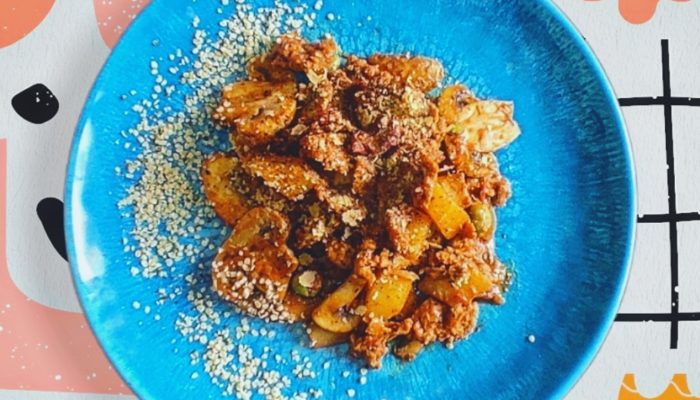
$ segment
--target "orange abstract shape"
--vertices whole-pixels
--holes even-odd
[[[654,15],[659,2],[659,0],[619,0],[619,10],[622,16],[629,22],[635,24],[641,24],[650,20]],[[676,2],[685,2],[689,0],[672,0]]]
[[[7,265],[6,248],[6,169],[7,153],[6,140],[0,140],[0,372],[0,389],[66,392],[80,392],[117,394],[130,392],[107,360],[91,331],[83,314],[54,309],[33,301],[21,292],[12,281]]]
[[[646,397],[639,393],[636,386],[635,374],[626,374],[623,379],[618,396],[618,400],[700,400],[700,398],[691,394],[688,386],[686,374],[675,374],[665,391],[658,396],[654,397]]]
[[[93,0],[97,22],[101,36],[108,47],[113,48],[116,43],[133,20],[151,0]]]
[[[618,5],[619,11],[625,20],[633,24],[642,24],[649,21],[654,15],[660,0],[619,0]],[[679,3],[691,1],[689,0],[670,0]],[[584,0],[587,1],[600,1],[598,0]]]
[[[16,42],[27,35],[37,27],[46,16],[56,0],[2,0],[0,3],[0,48],[8,46]]]

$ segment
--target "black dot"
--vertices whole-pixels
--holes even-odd
[[[67,260],[65,238],[63,227],[64,215],[64,205],[61,200],[54,198],[44,198],[37,204],[36,211],[44,229],[52,245],[62,258]]]
[[[24,119],[32,123],[39,124],[45,123],[54,117],[58,111],[59,107],[58,99],[54,95],[45,85],[38,83],[22,91],[13,97],[11,101],[13,109]]]

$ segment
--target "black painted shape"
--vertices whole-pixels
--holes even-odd
[[[60,254],[63,259],[67,260],[65,237],[63,228],[64,216],[64,206],[61,200],[54,198],[43,198],[37,205],[36,210],[37,214],[48,237],[55,250]]]
[[[671,91],[671,84],[668,40],[664,39],[661,43],[662,51],[662,68],[663,98],[667,100],[664,106],[665,134],[666,161],[668,166],[667,171],[667,187],[669,215],[673,217],[677,216],[676,193],[675,164],[674,158],[672,104],[668,100],[672,98]],[[671,314],[675,317],[679,312],[679,293],[678,289],[679,281],[677,226],[677,221],[672,218],[669,223],[671,286],[670,290],[671,298]],[[671,320],[670,349],[676,349],[678,342],[678,319]]]
[[[689,213],[678,213],[674,215],[668,214],[653,214],[641,215],[637,217],[637,222],[642,223],[668,223],[672,221],[681,222],[696,221],[700,221],[700,213],[696,212]]]
[[[651,321],[655,322],[690,321],[700,321],[700,312],[680,312],[676,313],[618,313],[615,320],[619,322],[642,322]]]
[[[680,313],[679,308],[679,296],[678,289],[679,281],[678,238],[678,222],[698,220],[698,213],[677,213],[676,188],[673,131],[673,106],[700,106],[700,98],[685,98],[673,97],[671,91],[671,80],[669,56],[669,44],[667,39],[662,39],[661,46],[663,97],[643,97],[618,99],[621,106],[640,106],[663,105],[664,109],[665,151],[667,166],[667,184],[668,214],[661,214],[650,216],[638,216],[638,223],[668,223],[669,227],[671,288],[670,287],[671,309],[669,314],[618,314],[616,321],[632,321],[657,320],[670,321],[670,349],[677,349],[679,322],[685,318],[697,318],[700,313]]]
[[[12,106],[17,113],[24,119],[32,123],[39,124],[45,123],[51,119],[57,114],[59,107],[59,103],[57,98],[53,94],[45,85],[39,83],[30,87],[15,95],[11,100]]]

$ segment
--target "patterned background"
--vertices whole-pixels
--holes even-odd
[[[0,399],[110,399],[128,391],[102,355],[81,314],[70,279],[61,231],[64,170],[73,129],[92,81],[116,40],[147,0],[0,0],[0,225],[6,233],[0,243]],[[601,61],[619,97],[631,138],[636,165],[639,197],[637,239],[629,281],[617,319],[597,357],[567,398],[576,399],[637,398],[634,389],[651,398],[662,393],[673,377],[679,392],[700,394],[700,218],[700,195],[696,189],[700,176],[700,50],[700,0],[554,0],[579,29]]]

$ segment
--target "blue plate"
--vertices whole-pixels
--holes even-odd
[[[331,31],[347,53],[410,52],[442,59],[451,79],[465,81],[479,96],[513,100],[523,135],[499,155],[504,174],[512,180],[514,196],[505,208],[499,210],[498,255],[515,270],[514,282],[503,307],[482,306],[479,331],[450,351],[439,344],[430,347],[413,362],[406,364],[388,356],[382,370],[369,372],[367,385],[358,384],[358,363],[344,356],[344,348],[313,350],[301,345],[298,329],[277,325],[275,338],[247,338],[247,343],[257,355],[265,346],[287,358],[292,349],[310,360],[319,374],[316,379],[293,379],[287,394],[321,387],[325,398],[344,398],[351,387],[361,399],[479,399],[562,398],[593,358],[613,320],[624,286],[634,234],[635,192],[630,148],[616,100],[602,69],[581,36],[550,2],[526,0],[422,0],[397,3],[381,0],[351,1],[327,0],[309,36]],[[80,120],[72,150],[66,186],[66,233],[69,255],[79,296],[94,332],[119,373],[139,396],[146,399],[218,398],[224,390],[208,378],[201,362],[190,365],[190,352],[202,355],[205,346],[185,340],[174,328],[179,313],[191,313],[192,305],[181,295],[156,307],[159,287],[185,287],[183,274],[196,269],[186,262],[179,263],[169,278],[144,279],[131,276],[130,267],[138,260],[123,249],[122,239],[134,225],[115,205],[125,194],[130,182],[113,171],[134,156],[134,147],[126,149],[120,132],[133,126],[136,119],[122,95],[133,89],[144,98],[154,85],[148,63],[157,57],[164,66],[175,48],[191,49],[193,15],[199,15],[200,26],[215,32],[222,17],[233,8],[213,1],[155,0],[134,22],[108,60],[92,90]],[[241,321],[235,312],[219,324],[234,327]],[[215,232],[211,240],[221,242],[226,233]],[[206,264],[213,252],[197,255]],[[150,314],[143,312],[144,304],[154,307]],[[277,366],[285,374],[293,365]],[[204,270],[202,289],[209,290]],[[253,319],[250,325],[259,328],[265,325]],[[221,312],[229,307],[225,304],[214,305]],[[178,85],[175,96],[187,90]],[[353,372],[347,379],[341,375],[345,370]],[[175,110],[183,105],[174,100]],[[337,18],[325,18],[329,11]],[[320,368],[328,360],[330,368]]]

